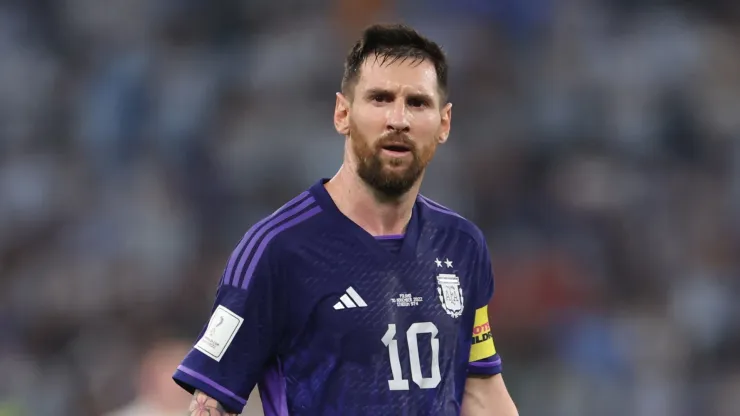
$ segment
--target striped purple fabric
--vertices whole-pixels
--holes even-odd
[[[238,251],[235,262],[238,265],[230,270],[231,278],[226,283],[235,286],[239,286],[239,281],[243,273],[245,265],[259,239],[273,226],[295,215],[315,202],[314,197],[308,196],[299,203],[284,210],[281,210],[261,221],[250,230],[250,236],[244,240],[246,247],[242,246]]]
[[[309,197],[296,206],[276,216],[272,216],[270,220],[265,223],[252,237],[244,250],[240,254],[240,259],[233,275],[231,283],[234,286],[238,286],[242,276],[244,275],[245,267],[248,267],[247,261],[250,260],[250,264],[256,264],[256,256],[251,256],[255,247],[265,234],[271,229],[299,213],[313,204],[315,204],[315,198]],[[242,288],[247,288],[243,284]]]
[[[232,392],[226,388],[200,373],[187,367],[180,365],[176,369],[208,385],[220,392],[236,400],[243,405],[246,405],[247,400],[243,398]]]
[[[314,216],[322,211],[319,206],[316,206],[294,218],[278,226],[268,233],[259,245],[256,252],[252,258],[246,271],[245,277],[241,285],[242,290],[247,288],[252,277],[255,269],[265,249],[269,243],[275,236],[289,228],[294,226]],[[253,241],[257,241],[256,237]]]
[[[421,202],[429,208],[435,211],[457,217],[462,218],[460,215],[449,209],[419,194],[419,201]]]
[[[230,258],[223,276],[223,284],[231,285],[235,275],[235,265],[245,253],[244,246],[249,243],[256,233],[260,231],[267,223],[272,222],[279,216],[287,211],[293,211],[298,203],[304,202],[309,195],[308,191],[302,193],[292,200],[287,203],[277,210],[271,215],[263,219],[252,227],[245,235],[237,246]]]
[[[501,358],[497,358],[496,360],[492,361],[478,361],[469,363],[469,365],[476,367],[494,367],[500,365],[501,365],[502,361]]]

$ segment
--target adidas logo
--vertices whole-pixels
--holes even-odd
[[[359,307],[367,307],[366,303],[352,287],[349,287],[346,291],[346,293],[341,296],[340,301],[335,304],[334,307],[335,310],[347,309]]]

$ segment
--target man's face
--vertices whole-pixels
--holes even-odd
[[[351,150],[357,162],[357,173],[364,181],[380,193],[388,197],[397,197],[405,193],[419,180],[435,153],[437,145],[445,141],[448,136],[451,112],[449,104],[441,108],[441,98],[438,88],[435,67],[428,61],[398,60],[392,63],[383,63],[372,56],[363,63],[358,81],[354,88],[351,105],[348,111],[348,125]]]

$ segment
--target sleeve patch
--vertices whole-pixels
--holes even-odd
[[[488,358],[496,354],[496,350],[492,338],[488,316],[487,306],[485,306],[476,310],[472,336],[472,342],[469,361],[472,362]]]
[[[194,348],[216,361],[219,362],[230,345],[243,322],[243,318],[233,312],[220,304],[214,312],[202,337],[196,344]]]

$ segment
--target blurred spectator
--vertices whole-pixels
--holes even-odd
[[[173,383],[171,377],[173,371],[188,351],[190,344],[172,340],[162,340],[155,343],[144,355],[139,367],[137,389],[137,394],[133,402],[116,411],[106,414],[110,416],[181,416],[189,405],[191,396]]]

